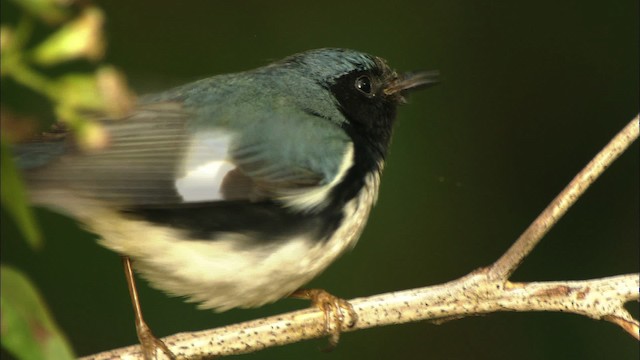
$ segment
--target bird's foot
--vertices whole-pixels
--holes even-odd
[[[324,312],[325,318],[325,331],[329,336],[329,345],[322,350],[324,351],[331,351],[337,346],[343,328],[343,324],[348,327],[353,327],[358,319],[357,314],[351,304],[347,301],[337,297],[321,289],[299,289],[290,295],[290,297],[309,300],[317,307]],[[345,313],[348,313],[348,322],[345,324]]]
[[[177,360],[176,356],[170,351],[166,344],[156,337],[154,335],[151,330],[146,323],[142,322],[139,324],[137,324],[136,328],[138,336],[142,349],[145,360],[155,360],[160,359],[167,358],[171,360]],[[159,357],[160,352],[166,356],[164,357]]]

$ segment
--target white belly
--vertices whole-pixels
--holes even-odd
[[[214,240],[179,240],[178,230],[153,226],[143,221],[115,219],[113,215],[94,216],[86,221],[91,229],[103,237],[101,244],[134,260],[135,269],[155,287],[173,295],[186,297],[190,302],[199,302],[199,307],[221,311],[236,307],[254,307],[275,301],[290,294],[314,278],[346,250],[354,246],[364,227],[376,197],[379,180],[378,174],[372,174],[367,177],[365,186],[355,198],[345,206],[345,217],[337,231],[328,240],[321,242],[299,238],[260,246],[243,246],[243,242],[251,241],[238,234],[231,233]]]

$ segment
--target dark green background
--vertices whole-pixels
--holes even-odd
[[[458,277],[495,260],[574,175],[639,111],[638,1],[393,1],[344,1],[298,2],[257,1],[108,1],[99,3],[106,11],[109,42],[108,61],[122,69],[138,92],[155,91],[210,75],[253,68],[306,49],[322,47],[349,47],[382,56],[398,70],[439,69],[443,80],[439,86],[413,95],[401,110],[377,206],[356,249],[345,255],[310,285],[350,298],[441,283]],[[310,341],[244,356],[248,359],[387,359],[638,359],[638,343],[616,326],[573,315],[553,313],[501,313],[449,322],[439,326],[425,322],[360,331],[344,335],[338,348],[329,355],[318,351],[325,341]],[[131,308],[118,256],[94,244],[95,236],[81,231],[73,221],[45,211],[36,213],[47,239],[45,250],[34,254],[18,237],[13,222],[2,214],[2,261],[23,268],[38,284],[62,328],[66,331],[78,354],[84,355],[136,342]],[[586,279],[639,271],[639,194],[638,147],[637,143],[614,164],[540,244],[512,278],[518,281]],[[141,297],[148,321],[158,335],[208,328],[305,307],[305,303],[288,299],[256,310],[235,310],[220,314],[204,311],[141,285]],[[2,101],[10,103],[12,94],[3,90]]]

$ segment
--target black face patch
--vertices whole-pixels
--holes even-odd
[[[330,89],[340,106],[340,110],[348,120],[345,131],[351,134],[358,134],[379,156],[384,157],[390,140],[398,103],[396,97],[390,97],[384,94],[384,90],[394,75],[388,68],[382,69],[376,67],[371,70],[355,71],[344,75],[337,79]]]
[[[341,111],[348,121],[342,126],[354,143],[354,163],[345,176],[344,180],[333,189],[331,197],[334,201],[334,206],[339,207],[355,197],[365,184],[367,174],[381,171],[380,167],[385,157],[390,141],[399,98],[395,96],[389,96],[384,93],[390,82],[396,80],[396,74],[381,61],[378,66],[368,70],[357,70],[346,74],[337,79],[329,88],[339,104]]]

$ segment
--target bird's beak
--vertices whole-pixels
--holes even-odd
[[[399,95],[403,92],[409,90],[413,90],[432,86],[438,83],[439,71],[435,71],[415,72],[403,74],[393,81],[391,81],[388,87],[383,90],[384,94],[388,96]]]

